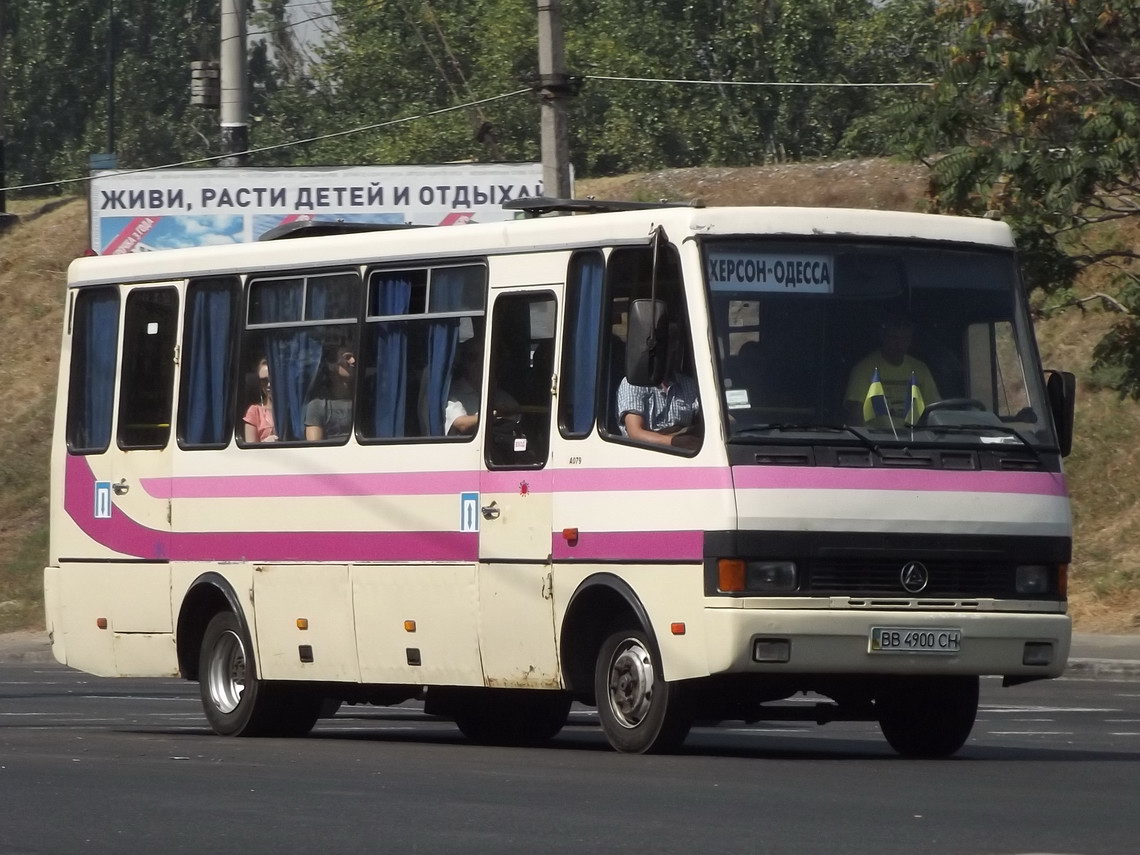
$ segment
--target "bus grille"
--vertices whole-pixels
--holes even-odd
[[[998,598],[1014,596],[1014,568],[1008,564],[923,561],[931,576],[928,585],[920,592],[906,592],[901,581],[902,561],[877,561],[851,560],[847,561],[816,561],[809,564],[808,572],[801,582],[801,592],[846,596],[884,595],[934,597]]]

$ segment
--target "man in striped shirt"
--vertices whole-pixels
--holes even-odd
[[[618,419],[622,434],[638,441],[692,450],[700,446],[700,436],[692,431],[699,427],[700,408],[696,381],[692,377],[670,369],[659,386],[637,386],[629,383],[627,378],[622,379],[617,392]]]

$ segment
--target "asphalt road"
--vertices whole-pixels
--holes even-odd
[[[1140,853],[1140,682],[1069,679],[1005,689],[995,680],[983,680],[982,710],[972,740],[949,761],[906,761],[893,755],[874,724],[727,726],[696,729],[681,754],[661,757],[620,756],[607,748],[592,712],[581,709],[551,747],[535,749],[488,748],[467,743],[450,722],[426,718],[415,704],[398,709],[346,707],[302,740],[243,740],[214,737],[205,726],[195,685],[173,680],[103,680],[48,663],[0,664],[0,853],[439,853],[859,853],[955,853]]]

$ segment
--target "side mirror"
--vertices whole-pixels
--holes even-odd
[[[666,369],[668,348],[665,302],[661,300],[637,299],[631,302],[629,311],[625,374],[629,384],[640,386],[656,386],[663,381]]]
[[[1073,438],[1076,382],[1074,373],[1069,372],[1047,370],[1046,390],[1049,400],[1049,404],[1058,440],[1061,456],[1068,456],[1071,452]]]

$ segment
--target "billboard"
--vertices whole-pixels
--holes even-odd
[[[417,166],[187,169],[168,169],[148,171],[94,170],[90,184],[91,247],[101,255],[254,241],[274,227],[300,220],[340,221],[354,223],[405,223],[442,225],[512,219],[516,214],[501,207],[506,200],[542,194],[542,166],[536,163],[502,164],[462,164]]]

